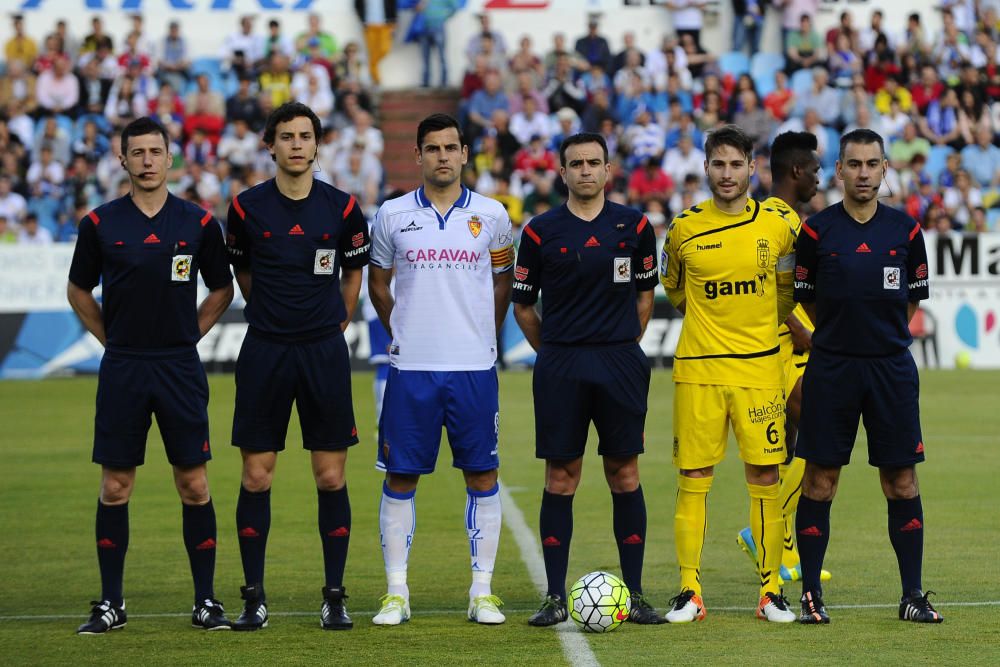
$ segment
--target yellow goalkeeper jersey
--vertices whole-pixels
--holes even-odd
[[[710,199],[677,215],[669,227],[661,259],[661,281],[674,303],[686,301],[685,315],[674,362],[674,382],[778,389],[783,386],[783,368],[778,352],[778,290],[782,290],[782,300],[790,303],[797,225],[769,206],[767,211],[759,202],[748,200],[745,210],[735,214],[723,213]]]
[[[773,196],[765,200],[762,204],[762,208],[766,211],[772,211],[776,212],[788,221],[794,228],[797,234],[801,224],[800,218],[796,211],[783,200],[777,197]],[[796,303],[795,307],[791,314],[803,324],[803,326],[810,331],[814,331],[815,327],[807,314],[801,304]],[[785,323],[781,323],[779,327],[779,337],[789,335],[790,331]]]

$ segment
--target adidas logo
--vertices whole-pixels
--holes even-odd
[[[599,247],[600,243],[593,234],[589,239],[585,242],[584,247]]]
[[[923,441],[920,441],[917,446],[915,450],[915,453],[924,453],[924,446],[922,442]]]
[[[922,522],[916,518],[912,518],[907,524],[900,528],[900,532],[910,532],[923,529]]]
[[[352,429],[351,435],[352,437],[357,436],[357,430],[356,426],[353,426]]]
[[[816,537],[820,537],[824,534],[815,526],[811,526],[798,532],[801,535]]]
[[[205,452],[209,452],[210,450],[209,444],[207,440],[205,440],[203,444],[202,451]]]
[[[295,224],[289,231],[289,235],[304,235],[304,231],[302,229],[299,224]]]
[[[867,243],[864,242],[856,248],[856,253],[870,253],[872,252]]]
[[[216,541],[212,538],[208,538],[196,546],[196,550],[210,550],[216,548]]]
[[[144,239],[144,244],[151,244],[160,243],[160,241],[155,234],[156,233],[152,233]]]
[[[331,537],[335,537],[340,538],[349,536],[349,530],[346,526],[342,526],[326,533]]]
[[[238,533],[239,537],[254,538],[259,537],[259,533],[252,527],[247,527],[240,529]]]
[[[549,536],[543,540],[542,545],[546,547],[552,547],[561,546],[561,542],[557,538],[553,536]]]
[[[103,538],[97,541],[97,547],[104,549],[108,549],[117,548],[117,546],[111,539],[107,538]]]
[[[632,534],[624,539],[621,543],[628,545],[637,545],[643,543],[643,539],[637,534]]]

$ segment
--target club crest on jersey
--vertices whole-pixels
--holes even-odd
[[[884,267],[884,278],[883,289],[900,290],[900,283],[901,271],[899,267]]]
[[[474,238],[477,238],[480,234],[482,230],[482,223],[477,215],[474,215],[469,218],[468,225],[469,229]]]
[[[769,246],[769,241],[766,239],[757,239],[757,265],[761,268],[767,268],[769,264],[770,253]]]
[[[171,280],[175,282],[190,282],[193,255],[176,255],[172,257],[171,270]]]
[[[334,268],[334,250],[330,249],[317,249],[314,260],[314,275],[332,275]]]
[[[631,257],[616,257],[614,260],[614,270],[613,281],[616,283],[628,283],[631,279]]]

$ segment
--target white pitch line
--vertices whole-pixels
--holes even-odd
[[[83,618],[86,614],[82,612],[73,614],[0,615],[0,622],[63,620],[71,620]],[[1000,600],[963,602],[944,602],[935,600],[934,605],[941,608],[960,607],[985,607],[1000,606]],[[175,618],[184,618],[191,615],[186,612],[164,612],[160,613],[129,613],[129,618],[136,619]],[[899,604],[846,604],[844,605],[826,605],[828,609],[897,609]],[[317,615],[317,611],[269,611],[269,617],[308,617]],[[461,614],[463,609],[420,609],[420,615],[450,615]],[[755,607],[732,606],[718,607],[714,606],[710,609],[714,612],[753,612]],[[505,611],[517,613],[533,612],[536,608],[512,608],[504,607]],[[360,617],[373,616],[376,612],[351,610],[350,615]],[[559,627],[573,628],[571,624],[566,623]]]
[[[500,483],[500,491],[504,522],[513,534],[520,550],[522,560],[527,568],[532,582],[540,593],[545,594],[547,587],[547,579],[544,567],[544,561],[535,535],[529,528],[521,511],[513,499],[505,485]],[[583,634],[576,628],[574,623],[568,621],[556,625],[555,629],[563,648],[563,653],[571,666],[600,667],[600,664]]]

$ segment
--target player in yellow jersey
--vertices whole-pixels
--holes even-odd
[[[794,456],[801,401],[801,380],[808,360],[814,326],[800,304],[796,304],[792,313],[779,328],[780,354],[784,366],[786,401],[786,440],[788,448],[788,460],[778,468],[781,487],[779,496],[784,518],[784,536],[780,576],[783,581],[797,581],[801,579],[799,556],[794,537],[794,517],[800,495],[805,461]],[[798,229],[801,220],[793,207],[810,201],[816,195],[820,163],[816,152],[817,142],[815,135],[807,132],[786,132],[777,136],[771,146],[772,196],[763,202],[764,209],[776,212]],[[758,556],[756,546],[749,526],[738,533],[737,542],[756,564]],[[831,579],[830,573],[824,570],[820,578],[824,581]]]
[[[705,170],[713,197],[679,214],[671,223],[661,259],[661,280],[671,301],[685,315],[674,362],[673,460],[679,471],[675,519],[675,535],[682,590],[672,601],[667,620],[676,624],[705,618],[700,577],[700,563],[707,522],[706,507],[715,467],[724,457],[730,423],[738,441],[750,498],[751,533],[759,549],[760,599],[756,616],[772,622],[792,623],[796,618],[781,592],[780,570],[783,526],[779,495],[778,465],[786,460],[783,372],[779,353],[778,326],[792,310],[792,271],[796,228],[785,218],[748,197],[749,182],[755,167],[752,142],[740,128],[730,125],[712,132],[707,139]]]

